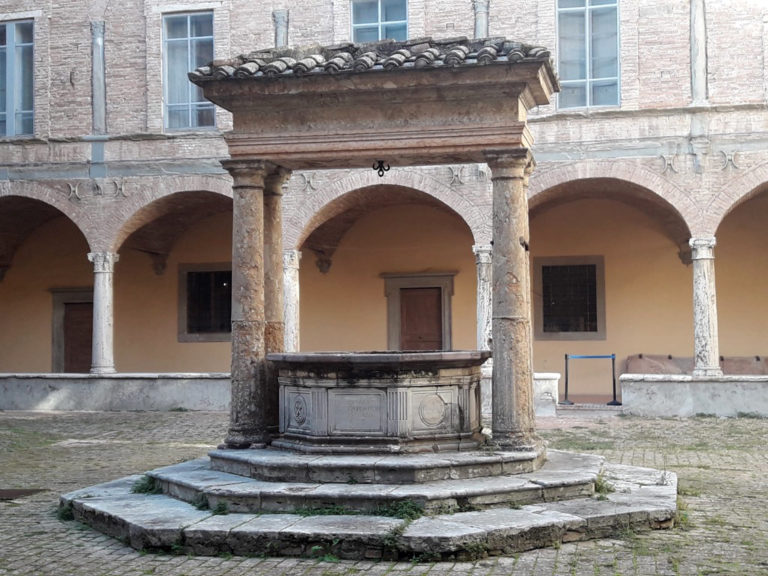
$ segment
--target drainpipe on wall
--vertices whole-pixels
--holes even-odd
[[[475,23],[474,32],[474,38],[485,38],[489,37],[489,6],[490,0],[473,0],[474,18]]]

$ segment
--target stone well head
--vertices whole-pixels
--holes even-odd
[[[269,354],[268,359],[278,368],[280,403],[280,437],[272,442],[273,446],[306,452],[327,453],[397,453],[477,449],[483,439],[480,433],[480,392],[481,366],[490,356],[490,351],[436,351],[432,352],[293,353],[289,354]]]

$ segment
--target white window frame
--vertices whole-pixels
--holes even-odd
[[[621,106],[621,36],[619,12],[619,0],[613,0],[611,4],[591,5],[592,0],[585,0],[585,6],[581,7],[565,8],[559,8],[559,0],[556,0],[558,4],[556,15],[558,54],[561,48],[560,14],[565,13],[582,13],[585,21],[585,56],[586,77],[578,80],[568,80],[560,79],[561,87],[584,84],[586,93],[586,104],[577,106],[564,106],[561,101],[560,95],[558,95],[558,108],[564,110],[587,108],[615,108]],[[616,53],[617,63],[616,76],[596,78],[592,77],[591,52],[591,39],[592,33],[590,16],[592,11],[606,10],[610,8],[615,10],[617,36],[616,41]],[[592,103],[592,85],[611,80],[616,81],[616,104],[602,104],[596,105]]]
[[[607,336],[606,331],[605,272],[604,256],[595,256],[535,257],[533,263],[534,276],[533,281],[534,315],[534,336],[536,340],[605,340]],[[542,270],[544,266],[578,266],[581,265],[595,265],[597,331],[544,332],[543,285],[543,277]]]
[[[377,25],[378,27],[378,40],[384,40],[383,31],[383,26],[388,25],[405,24],[406,28],[406,40],[409,36],[409,24],[408,11],[409,5],[408,0],[402,0],[405,2],[406,16],[406,20],[400,20],[386,21],[382,20],[382,0],[377,0],[378,14],[377,22],[373,23],[356,24],[354,21],[354,5],[357,0],[351,0],[349,5],[351,30],[351,37],[353,42],[357,42],[355,39],[355,30],[361,28],[368,28]]]
[[[35,66],[34,62],[35,56],[34,48],[35,20],[26,18],[4,21],[0,22],[0,26],[6,29],[5,59],[6,71],[5,77],[6,99],[5,108],[2,112],[5,116],[6,127],[4,132],[0,134],[0,138],[29,137],[34,135],[34,123],[35,119],[34,112],[35,105],[34,82]],[[17,109],[17,102],[22,98],[18,92],[21,88],[21,82],[16,81],[20,71],[17,70],[15,54],[18,47],[32,46],[32,76],[33,80],[32,107],[29,111]],[[16,24],[31,23],[33,31],[33,42],[25,43],[16,43]],[[17,132],[16,114],[32,114],[32,130],[28,132]]]
[[[187,88],[188,96],[185,104],[188,108],[188,116],[186,125],[181,127],[169,127],[170,108],[168,92],[170,87],[169,76],[168,51],[167,47],[169,40],[166,35],[166,19],[183,16],[187,18],[187,35],[184,39],[187,43],[187,55],[189,72],[193,69],[192,58],[193,54],[190,41],[210,39],[212,47],[212,60],[215,52],[215,38],[213,33],[214,25],[214,10],[190,10],[181,12],[163,12],[161,20],[162,34],[161,38],[162,52],[162,60],[163,126],[165,131],[174,133],[188,131],[203,131],[216,130],[216,110],[214,105],[206,101],[200,102],[193,102],[194,85],[190,82]],[[208,14],[211,19],[212,34],[208,36],[191,37],[190,32],[189,16]],[[193,126],[192,117],[193,112],[201,107],[208,107],[209,103],[212,110],[213,123],[209,125]],[[181,39],[173,39],[169,41],[175,41]]]

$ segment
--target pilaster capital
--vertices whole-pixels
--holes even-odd
[[[288,22],[289,14],[289,9],[275,9],[272,13],[272,17],[273,21],[276,26],[287,26]]]
[[[491,244],[477,244],[472,246],[472,250],[476,257],[476,264],[492,264],[492,248],[493,248]]]
[[[283,193],[283,187],[291,175],[291,171],[281,166],[276,166],[266,177],[264,183],[264,191],[265,195],[281,196]]]
[[[302,254],[300,250],[283,250],[283,264],[284,268],[290,269],[294,269],[298,270],[300,267],[300,262]]]
[[[87,255],[90,262],[94,263],[94,273],[113,273],[115,264],[119,259],[119,254],[110,252],[92,252]]]
[[[473,0],[473,8],[476,13],[488,13],[489,9],[490,0]]]
[[[491,180],[506,179],[527,179],[534,167],[533,156],[528,148],[520,148],[501,152],[490,151],[485,154],[486,161],[491,171]]]
[[[714,259],[714,249],[716,245],[716,241],[715,237],[706,237],[702,238],[692,238],[688,241],[691,248],[691,259],[693,260]]]

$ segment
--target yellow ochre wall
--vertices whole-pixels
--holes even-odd
[[[384,208],[361,217],[345,235],[332,258],[332,266],[327,274],[322,274],[315,265],[314,254],[307,250],[303,252],[300,273],[301,299],[301,349],[305,351],[363,350],[386,350],[387,342],[385,280],[379,276],[384,273],[456,272],[452,305],[452,336],[454,349],[476,349],[475,309],[476,271],[472,250],[473,238],[468,228],[458,216],[427,206],[409,205]]]
[[[530,225],[532,257],[555,256],[582,256],[603,255],[605,264],[606,340],[543,341],[534,339],[534,371],[539,372],[560,372],[563,376],[560,381],[561,395],[564,388],[564,354],[604,355],[615,353],[617,378],[622,371],[625,358],[636,353],[693,356],[692,269],[681,262],[676,245],[662,233],[654,221],[638,210],[616,201],[591,199],[575,201],[544,210],[533,218]],[[583,359],[570,361],[569,396],[611,394],[610,360]]]
[[[765,253],[768,248],[768,194],[763,194],[739,206],[725,218],[717,232],[717,244],[715,251],[716,284],[718,300],[718,313],[720,354],[724,356],[768,356],[768,258]]]
[[[117,370],[124,372],[228,372],[230,368],[231,342],[178,342],[178,276],[179,264],[215,263],[229,263],[231,259],[232,214],[228,212],[197,221],[175,244],[167,261],[165,272],[161,275],[155,275],[150,257],[134,250],[121,250],[115,276],[115,361]]]
[[[73,223],[62,215],[50,221],[33,231],[17,250],[0,287],[0,372],[10,373],[31,372],[52,372],[52,322],[53,300],[51,288],[88,288],[93,286],[92,264],[87,260],[88,246],[83,236]]]

